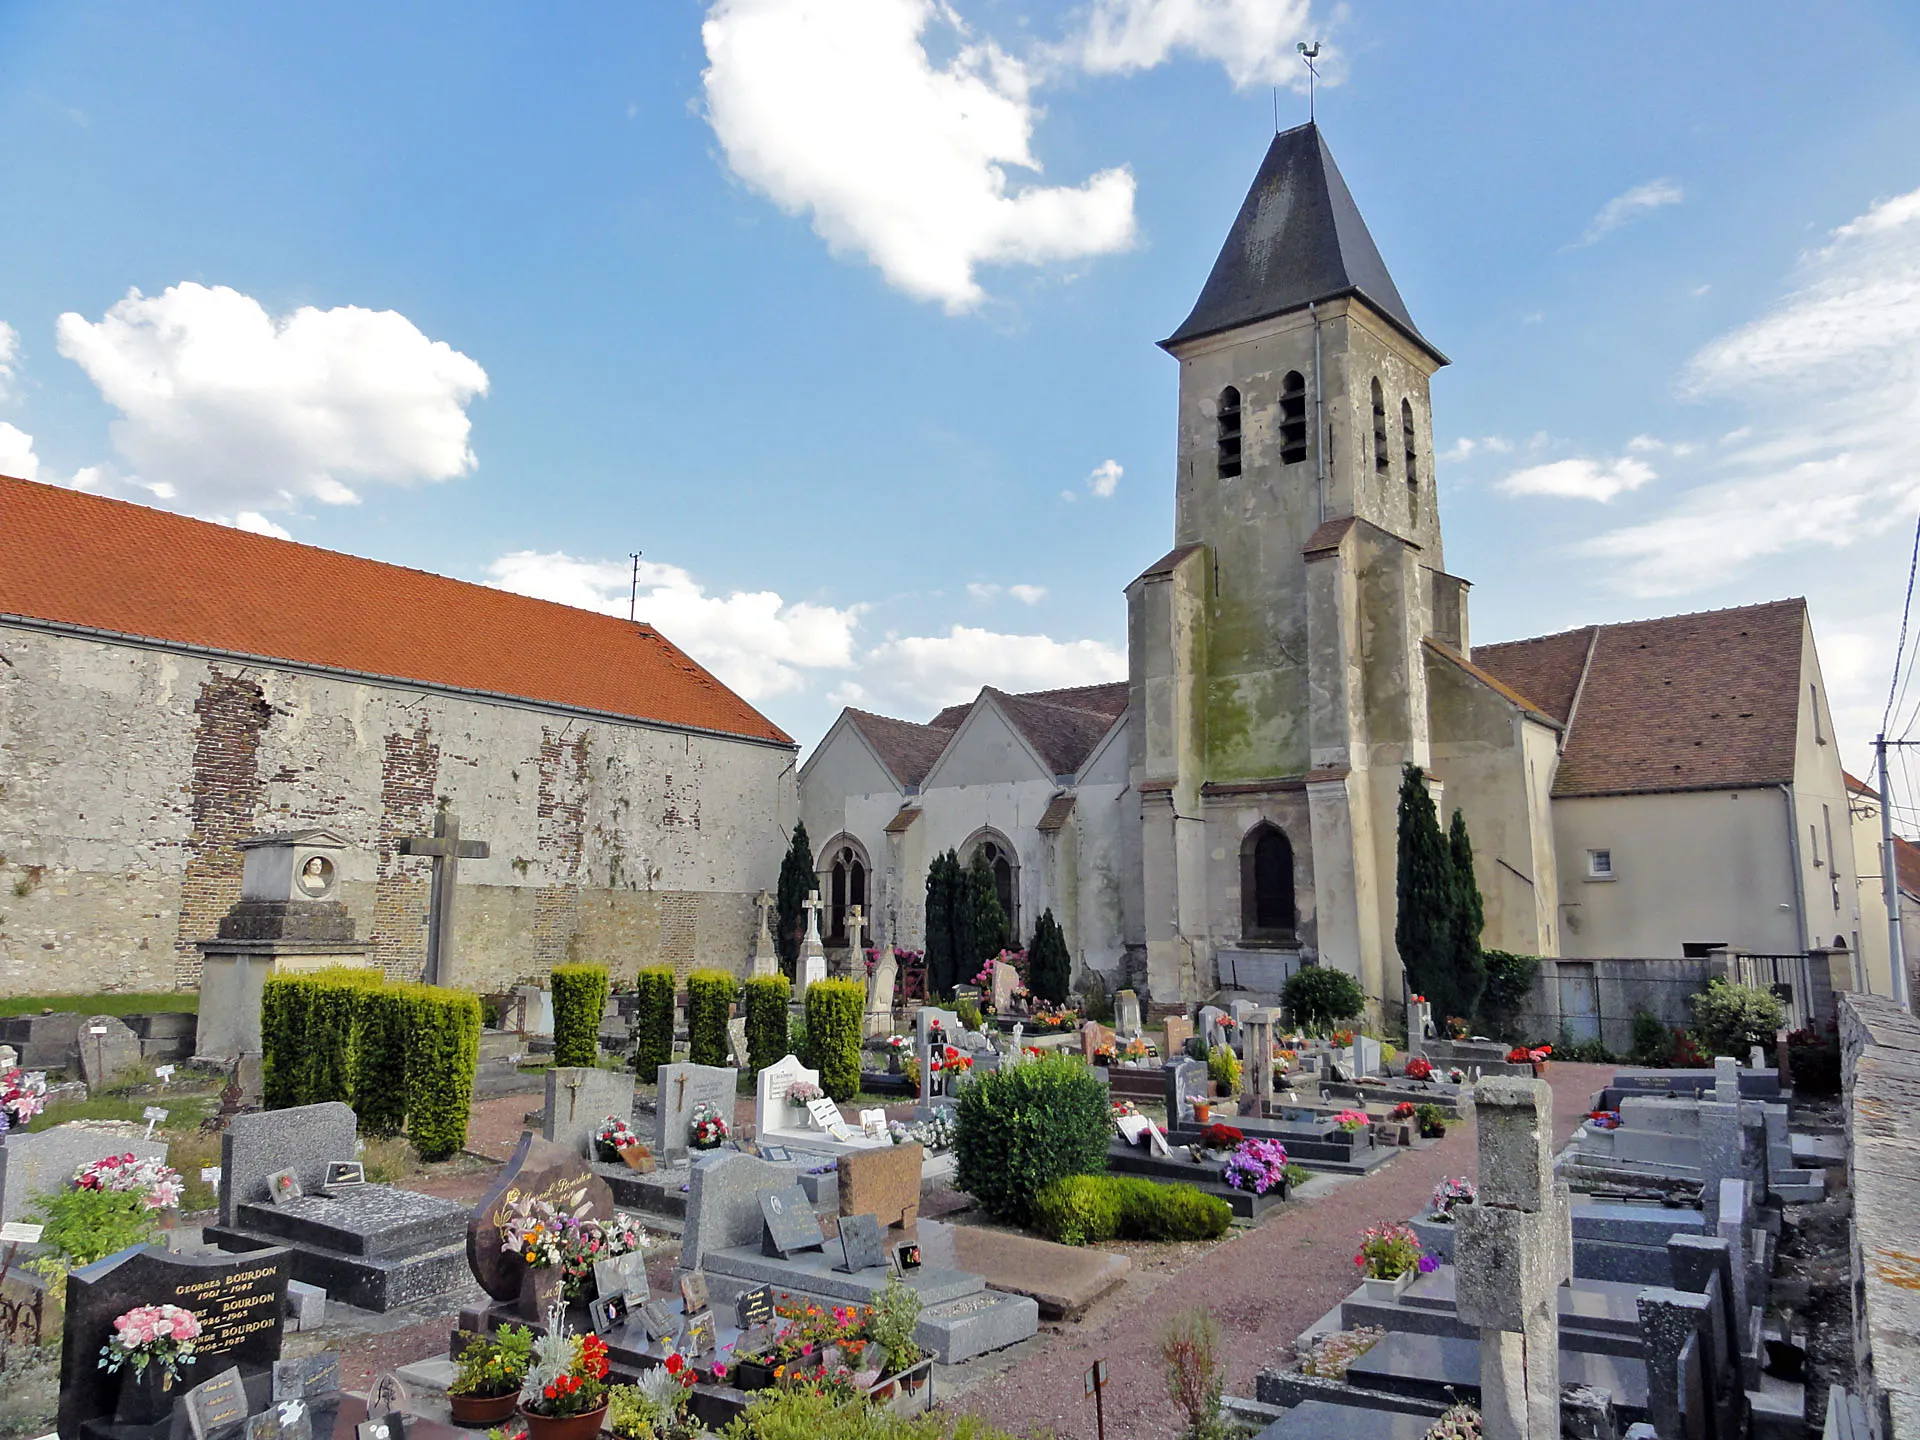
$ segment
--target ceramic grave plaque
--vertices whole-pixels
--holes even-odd
[[[843,1216],[838,1223],[844,1259],[835,1268],[846,1273],[857,1274],[863,1270],[887,1265],[886,1249],[882,1230],[877,1217],[872,1215]]]
[[[759,1198],[764,1223],[763,1252],[785,1258],[799,1251],[823,1249],[825,1236],[804,1189],[797,1184],[781,1190],[763,1192]]]
[[[241,1372],[237,1366],[229,1368],[189,1390],[182,1402],[195,1440],[213,1440],[235,1433],[247,1418],[248,1406]]]

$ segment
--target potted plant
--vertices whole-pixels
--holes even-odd
[[[106,1157],[82,1166],[75,1172],[72,1182],[76,1189],[138,1194],[147,1210],[170,1211],[179,1205],[185,1183],[179,1173],[157,1159],[136,1157],[131,1151],[120,1155]]]
[[[1359,1249],[1354,1258],[1355,1264],[1362,1269],[1362,1286],[1367,1300],[1377,1303],[1395,1302],[1417,1275],[1429,1273],[1437,1268],[1437,1261],[1423,1253],[1419,1239],[1411,1228],[1403,1224],[1389,1224],[1369,1228],[1362,1232]]]
[[[636,1385],[611,1387],[608,1396],[606,1427],[620,1440],[688,1440],[696,1431],[686,1412],[697,1377],[694,1367],[677,1353],[670,1353],[663,1362],[643,1372]]]
[[[492,1425],[511,1418],[519,1402],[521,1388],[532,1360],[533,1338],[531,1330],[523,1326],[506,1325],[490,1336],[472,1335],[456,1360],[457,1374],[447,1387],[453,1422],[464,1425]]]
[[[911,1046],[910,1040],[905,1035],[895,1035],[889,1037],[886,1043],[889,1074],[900,1074],[904,1054]]]
[[[173,1408],[172,1390],[182,1368],[194,1364],[196,1344],[202,1332],[195,1312],[169,1304],[138,1306],[114,1320],[114,1333],[102,1348],[97,1366],[113,1374],[125,1369],[115,1419],[132,1424],[151,1424],[165,1418]]]
[[[1236,1127],[1217,1122],[1206,1125],[1202,1133],[1201,1144],[1206,1150],[1225,1151],[1232,1150],[1242,1144],[1246,1138],[1243,1132]]]
[[[930,1408],[932,1400],[931,1371],[932,1358],[913,1339],[922,1308],[920,1297],[895,1276],[890,1279],[867,1317],[864,1334],[878,1352],[878,1373],[868,1391],[876,1403],[895,1398],[878,1394],[884,1380],[891,1380],[898,1385],[899,1396],[907,1402],[902,1408],[917,1410]]]
[[[692,1149],[705,1151],[719,1148],[728,1138],[729,1128],[726,1122],[709,1102],[699,1102],[693,1111],[689,1129],[689,1145]]]
[[[1419,1134],[1423,1139],[1439,1139],[1445,1136],[1447,1129],[1446,1113],[1438,1104],[1424,1103],[1417,1106],[1414,1112]]]
[[[594,1134],[593,1139],[597,1159],[609,1163],[621,1160],[621,1151],[642,1145],[642,1141],[627,1122],[610,1115]]]
[[[569,1334],[563,1324],[534,1342],[532,1359],[521,1386],[519,1408],[528,1425],[529,1440],[592,1440],[599,1432],[608,1407],[606,1380],[610,1370],[607,1346],[598,1336]]]
[[[1525,1064],[1530,1066],[1534,1075],[1539,1077],[1545,1074],[1553,1048],[1548,1045],[1529,1047],[1525,1045],[1516,1045],[1506,1055],[1507,1062],[1515,1065]]]
[[[1195,1099],[1191,1102],[1195,1121],[1204,1127],[1211,1124],[1211,1113],[1212,1105],[1210,1100]]]
[[[1433,1064],[1423,1056],[1415,1055],[1407,1061],[1404,1071],[1404,1077],[1411,1081],[1425,1082],[1430,1081],[1434,1072]]]
[[[1335,1114],[1332,1118],[1335,1125],[1346,1134],[1355,1135],[1365,1131],[1369,1125],[1369,1118],[1363,1110],[1346,1109]]]
[[[1287,1159],[1285,1147],[1276,1141],[1254,1139],[1242,1141],[1226,1161],[1222,1174],[1225,1184],[1261,1196],[1278,1187],[1285,1199]]]
[[[1434,1223],[1451,1224],[1454,1220],[1454,1210],[1461,1205],[1476,1203],[1477,1187],[1470,1178],[1463,1176],[1456,1178],[1443,1178],[1435,1187],[1430,1202],[1430,1211],[1427,1219]]]

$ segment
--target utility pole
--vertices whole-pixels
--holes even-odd
[[[1883,732],[1876,739],[1875,745],[1881,802],[1883,890],[1888,917],[1891,974],[1894,1000],[1904,1009],[1910,1008],[1903,942],[1897,863],[1891,819],[1892,806],[1887,755],[1888,743]]]

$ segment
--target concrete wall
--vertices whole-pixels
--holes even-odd
[[[1692,1026],[1691,996],[1706,988],[1712,965],[1707,959],[1598,958],[1579,960],[1546,958],[1541,961],[1533,992],[1518,1021],[1516,1039],[1559,1045],[1562,1025],[1572,1009],[1563,1003],[1590,976],[1600,1015],[1600,1041],[1618,1055],[1630,1053],[1635,1013],[1646,1011],[1672,1029]]]
[[[522,706],[4,626],[0,630],[0,985],[14,993],[191,987],[199,971],[194,939],[210,937],[239,892],[239,840],[257,832],[326,824],[350,838],[339,894],[389,973],[412,977],[424,963],[429,863],[396,854],[398,838],[430,830],[437,797],[451,797],[467,837],[491,843],[489,860],[462,862],[453,983],[482,987],[544,972],[556,961],[591,958],[629,976],[642,962],[743,969],[751,949],[752,895],[772,885],[797,806],[790,748],[574,716]]]

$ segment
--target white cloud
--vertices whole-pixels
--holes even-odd
[[[1508,494],[1583,499],[1606,503],[1623,493],[1636,490],[1658,477],[1644,461],[1628,456],[1610,461],[1600,461],[1584,458],[1562,460],[1525,468],[1511,474],[1498,484]]]
[[[1578,242],[1579,246],[1591,245],[1610,233],[1656,209],[1682,203],[1685,197],[1683,187],[1673,179],[1662,178],[1643,183],[1610,200],[1602,207]]]
[[[1501,454],[1510,453],[1514,448],[1512,442],[1505,437],[1493,435],[1481,437],[1458,437],[1448,449],[1439,456],[1442,460],[1456,462],[1466,460],[1478,451],[1484,449],[1490,453]]]
[[[41,463],[34,449],[33,436],[6,422],[0,422],[0,474],[16,479],[33,480],[41,479]]]
[[[1222,64],[1236,87],[1280,85],[1304,89],[1307,75],[1295,49],[1297,41],[1314,41],[1310,0],[1095,0],[1084,30],[1069,43],[1073,57],[1092,73],[1129,73],[1162,65],[1178,51]],[[1318,62],[1323,85],[1338,82],[1337,56],[1325,50]]]
[[[750,702],[803,689],[810,670],[849,668],[853,663],[853,634],[861,607],[838,608],[804,602],[789,603],[772,590],[711,596],[681,567],[642,561],[636,618],[654,626]],[[559,552],[520,551],[500,557],[488,567],[489,581],[499,588],[622,617],[628,613],[632,569],[629,561],[579,559]]]
[[[1040,602],[1048,593],[1046,587],[1029,584],[1013,584],[1008,587],[1009,595],[1024,604],[1031,606]]]
[[[1125,250],[1135,240],[1134,179],[1125,167],[1101,171],[1076,188],[1011,182],[1009,168],[1039,174],[1031,143],[1037,112],[1028,68],[990,42],[974,41],[952,7],[929,0],[714,0],[704,24],[706,112],[734,173],[791,214],[811,213],[813,226],[834,252],[866,254],[892,285],[916,297],[941,301],[950,312],[967,311],[985,298],[974,271],[985,264],[1037,264]],[[930,58],[926,42],[929,26],[955,53],[943,64]]]
[[[1647,434],[1633,436],[1627,443],[1627,450],[1637,454],[1668,454],[1682,458],[1694,453],[1698,447],[1691,442],[1669,442]]]
[[[862,656],[860,680],[851,691],[872,704],[891,707],[896,713],[916,715],[973,698],[984,684],[1011,691],[1093,684],[1125,677],[1128,666],[1123,652],[1095,640],[1059,641],[1044,635],[1015,635],[956,625],[943,636],[889,637]]]
[[[58,350],[81,367],[120,415],[110,428],[115,446],[132,473],[125,482],[192,512],[260,513],[291,508],[306,500],[338,505],[357,502],[354,484],[443,481],[474,469],[467,405],[488,388],[481,366],[443,342],[431,341],[401,314],[349,306],[323,310],[308,306],[275,319],[256,300],[229,288],[185,282],[149,298],[133,290],[95,323],[69,312],[57,321]]]
[[[1110,458],[1105,460],[1090,473],[1087,480],[1087,489],[1095,498],[1108,499],[1115,494],[1118,484],[1124,473],[1124,468],[1115,460]]]
[[[997,597],[1000,592],[1001,588],[998,584],[985,582],[970,582],[966,587],[968,595],[977,601],[989,601]]]
[[[12,383],[17,377],[17,367],[19,355],[19,336],[17,330],[4,321],[0,321],[0,402],[9,397]]]
[[[223,515],[209,516],[218,523],[249,532],[285,540],[293,539],[289,531],[256,511],[249,510],[230,517]]]

